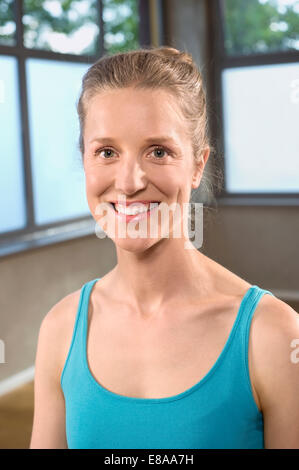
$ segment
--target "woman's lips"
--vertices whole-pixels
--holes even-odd
[[[134,215],[129,215],[116,211],[115,206],[113,203],[109,203],[112,207],[117,218],[123,221],[128,222],[133,219],[136,221],[141,220],[147,217],[150,217],[151,214],[158,209],[159,205],[159,204],[154,207],[153,208],[148,210],[141,213],[138,213]],[[155,201],[151,202],[154,203],[154,202]],[[157,201],[157,202],[161,203],[158,201]]]
[[[138,201],[127,202],[117,201],[110,201],[110,203],[115,204],[120,204],[126,206],[131,206],[140,204],[147,205],[151,203],[159,203],[162,201],[146,200],[148,201],[142,200]]]

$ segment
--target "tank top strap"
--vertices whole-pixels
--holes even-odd
[[[275,295],[271,291],[263,289],[256,285],[252,285],[250,289],[250,295],[246,298],[246,302],[242,304],[240,310],[242,310],[240,313],[241,315],[239,328],[241,329],[241,335],[244,341],[246,348],[246,354],[248,347],[249,335],[252,318],[256,309],[261,298],[266,294]]]
[[[244,377],[247,391],[249,391],[251,400],[253,403],[255,408],[257,409],[255,402],[253,402],[253,398],[252,389],[249,371],[248,351],[250,330],[252,319],[261,298],[266,294],[275,295],[268,290],[263,289],[256,285],[252,285],[247,295],[245,295],[240,307],[239,315],[238,334],[235,340],[233,348],[234,360],[236,365],[240,365],[236,369],[237,373]]]
[[[87,332],[88,322],[88,311],[91,292],[93,288],[95,283],[100,279],[97,278],[90,281],[86,282],[83,286],[81,290],[81,296],[78,309],[79,325],[78,339],[79,343],[79,353],[80,357],[84,358],[86,353],[85,349],[86,347]]]
[[[86,335],[87,328],[88,324],[88,310],[90,295],[92,289],[94,285],[100,278],[97,278],[92,280],[85,283],[81,288],[79,301],[77,311],[76,317],[73,330],[72,338],[69,350],[64,366],[61,376],[60,382],[62,387],[64,374],[69,362],[76,363],[76,369],[83,367],[84,363],[83,362],[85,357]]]
[[[85,313],[88,313],[88,308],[91,291],[94,285],[99,279],[100,278],[97,278],[87,282],[82,286],[80,299],[79,303],[78,312],[79,315],[83,315],[85,318]]]

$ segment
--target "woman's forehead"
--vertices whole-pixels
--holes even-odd
[[[111,90],[95,94],[89,101],[87,105],[88,110],[98,111],[102,109],[106,112],[114,110],[120,110],[120,108],[137,108],[149,110],[156,110],[161,112],[161,110],[168,110],[170,111],[174,108],[178,108],[178,101],[168,92],[160,89],[154,90],[144,90],[128,88]]]
[[[129,86],[128,87],[118,88],[107,88],[102,91],[94,93],[92,98],[99,98],[108,99],[112,97],[120,100],[122,99],[127,100],[129,97],[134,99],[134,101],[140,99],[151,99],[154,97],[160,97],[160,99],[169,100],[174,98],[173,94],[165,88],[152,88],[148,87],[140,88]]]
[[[185,125],[185,120],[176,102],[169,94],[159,90],[148,91],[140,90],[123,89],[99,93],[92,98],[89,103],[87,108],[86,123],[86,129],[95,127],[107,128],[107,132],[117,126],[128,127],[134,126],[136,131],[141,130],[145,125],[148,129],[149,133],[154,135],[176,133],[181,133]]]

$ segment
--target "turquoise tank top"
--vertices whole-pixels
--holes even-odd
[[[61,385],[65,400],[66,420],[66,433],[68,448],[73,449],[253,449],[264,448],[263,417],[254,400],[249,376],[248,361],[248,343],[251,320],[259,300],[265,293],[274,294],[255,285],[249,287],[242,300],[238,312],[229,336],[219,357],[207,374],[192,387],[179,394],[162,398],[141,398],[129,397],[112,392],[102,386],[92,375],[88,365],[86,353],[89,297],[93,286],[100,278],[85,283],[82,288],[71,343],[61,376]]]

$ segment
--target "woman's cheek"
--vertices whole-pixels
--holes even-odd
[[[103,192],[104,188],[103,181],[103,177],[102,177],[94,171],[90,171],[92,172],[86,172],[85,175],[86,189],[87,193],[91,196],[97,196],[101,194]]]

